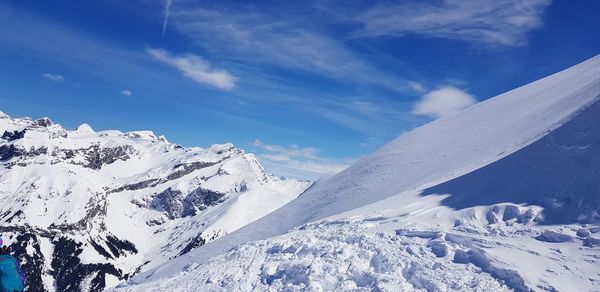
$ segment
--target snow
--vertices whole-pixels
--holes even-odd
[[[299,181],[297,186],[285,186],[283,187],[291,190],[272,189],[264,188],[264,189],[248,191],[234,198],[231,198],[227,203],[227,209],[219,215],[217,220],[212,223],[211,227],[206,229],[208,234],[212,232],[225,231],[232,231],[236,230],[250,222],[254,221],[271,212],[279,208],[295,198],[298,189],[302,189],[302,185]]]
[[[581,228],[577,230],[576,235],[579,237],[589,237],[591,234],[592,233],[588,230],[583,228]]]
[[[95,133],[91,126],[88,124],[84,123],[77,127],[76,131],[78,132],[91,133]]]
[[[600,239],[596,238],[588,237],[583,240],[583,245],[591,248],[600,246]]]
[[[532,288],[585,291],[598,289],[600,285],[597,267],[600,262],[600,247],[587,247],[585,239],[551,243],[539,241],[534,237],[544,233],[574,234],[577,226],[555,226],[549,231],[549,227],[530,222],[524,224],[501,220],[494,224],[487,223],[484,215],[490,206],[469,208],[458,213],[441,205],[436,212],[420,212],[416,218],[406,214],[421,210],[422,205],[399,208],[398,212],[355,212],[354,216],[341,215],[300,226],[285,234],[267,239],[243,244],[204,263],[187,263],[176,276],[119,288],[118,291],[216,291],[249,290],[274,291],[282,290],[337,291],[375,290],[390,291],[406,290],[425,291],[497,291],[508,290],[527,291]],[[454,227],[444,226],[437,222],[448,222],[451,216],[462,217],[463,224]],[[515,205],[503,205],[501,209],[522,208]]]
[[[422,239],[398,237],[392,234],[366,232],[366,225],[347,224],[331,226],[329,222],[305,226],[288,234],[267,240],[242,245],[224,255],[214,258],[202,266],[190,265],[176,278],[171,278],[135,287],[135,291],[231,291],[235,290],[250,291],[305,291],[397,291],[420,290],[424,291],[447,290],[470,290],[475,287],[474,291],[504,291],[509,290],[489,276],[480,274],[472,267],[468,269],[447,259],[440,261],[430,252],[419,247]]]
[[[124,291],[197,290],[373,290],[471,290],[494,291],[502,289],[527,290],[533,289],[587,291],[600,289],[598,269],[600,250],[595,238],[576,238],[577,230],[584,228],[592,233],[598,228],[600,204],[598,193],[600,164],[599,148],[600,98],[600,55],[563,71],[478,104],[407,133],[330,179],[320,182],[283,207],[248,225],[151,271],[138,275],[120,289]]]
[[[170,143],[163,136],[157,137],[152,131],[135,131],[131,132],[109,131],[95,132],[87,123],[70,132],[57,124],[52,124],[49,119],[11,118],[0,118],[0,134],[6,132],[23,131],[23,138],[0,138],[0,147],[13,147],[29,154],[10,156],[0,162],[0,221],[3,227],[19,227],[28,230],[41,230],[69,237],[82,244],[81,263],[109,263],[129,274],[139,269],[144,270],[160,265],[166,260],[177,256],[191,240],[200,235],[207,241],[231,232],[282,206],[296,197],[309,186],[309,182],[281,179],[265,173],[256,158],[231,144],[215,145],[208,148],[186,148]],[[223,194],[223,202],[211,205],[188,216],[169,219],[162,211],[151,204],[158,194],[170,188],[186,194],[200,188]],[[108,235],[132,242],[139,252],[109,259],[90,246],[92,241],[107,250],[106,239]],[[53,290],[50,264],[54,247],[47,237],[38,234],[46,264],[42,277],[47,289]],[[114,160],[108,159],[95,167],[86,165],[91,162],[97,161],[116,152]],[[142,183],[149,180],[158,181],[145,187],[127,189],[123,187]],[[109,287],[117,284],[119,280],[111,276],[106,280]],[[22,214],[10,222],[5,221],[18,212]],[[27,251],[33,253],[32,247],[28,244]],[[91,275],[85,281],[92,281]]]
[[[572,237],[571,236],[556,232],[548,230],[547,230],[543,232],[543,233],[536,237],[537,240],[547,242],[554,243],[567,242],[572,241]]]

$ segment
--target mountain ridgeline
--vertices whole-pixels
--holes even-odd
[[[12,118],[0,112],[0,231],[10,253],[19,258],[26,277],[26,291],[100,291],[147,269],[184,254],[265,215],[295,198],[309,186],[310,182],[279,178],[266,173],[254,155],[228,144],[214,145],[206,149],[181,147],[147,131],[128,132],[112,131],[95,132],[89,125],[83,124],[75,130],[67,130],[48,119]]]

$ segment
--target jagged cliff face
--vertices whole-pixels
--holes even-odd
[[[280,179],[267,174],[253,155],[246,153],[230,144],[214,145],[206,149],[181,147],[149,132],[94,131],[86,124],[71,132],[47,118],[35,120],[24,118],[13,119],[0,112],[0,231],[11,252],[19,257],[26,274],[28,291],[61,291],[100,290],[136,273],[156,266],[168,259],[176,257],[261,217],[293,199],[309,186],[308,182]]]

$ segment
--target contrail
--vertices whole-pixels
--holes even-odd
[[[164,37],[166,30],[170,13],[170,8],[173,0],[166,0],[164,13],[164,17],[162,31],[162,36]]]

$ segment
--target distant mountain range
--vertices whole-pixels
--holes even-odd
[[[280,178],[266,173],[256,157],[230,144],[214,145],[206,149],[182,147],[148,131],[127,132],[113,131],[96,132],[86,123],[73,130],[68,130],[48,119],[12,118],[0,111],[0,231],[11,252],[20,259],[27,281],[27,291],[100,291],[145,270],[155,267],[229,233],[261,217],[294,199],[309,186],[311,182]]]

